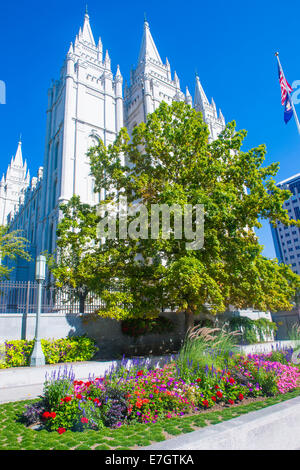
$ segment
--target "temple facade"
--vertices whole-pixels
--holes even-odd
[[[53,82],[48,92],[48,102],[44,160],[43,167],[39,168],[37,176],[31,179],[26,161],[23,162],[21,142],[19,142],[17,151],[0,183],[0,218],[2,225],[9,224],[11,229],[21,229],[31,245],[32,264],[19,259],[17,269],[12,273],[16,280],[32,280],[34,275],[34,260],[37,255],[46,250],[53,253],[56,245],[56,229],[59,218],[59,207],[61,203],[66,202],[75,194],[80,196],[82,202],[96,205],[103,196],[94,192],[94,181],[91,175],[87,151],[101,139],[105,145],[112,144],[121,128],[126,126],[130,133],[135,126],[146,119],[148,114],[154,111],[161,102],[184,101],[202,113],[210,131],[210,140],[215,139],[225,126],[225,120],[221,112],[217,112],[214,101],[209,102],[202,87],[198,75],[196,78],[194,100],[187,87],[183,93],[176,70],[173,74],[168,59],[163,62],[156,47],[147,21],[144,22],[143,36],[136,68],[131,70],[129,83],[123,83],[123,78],[118,65],[113,74],[109,52],[103,49],[101,38],[96,43],[91,29],[89,17],[86,11],[83,25],[67,53],[61,70],[59,79]]]

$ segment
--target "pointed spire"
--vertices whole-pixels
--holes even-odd
[[[98,61],[102,62],[103,58],[103,47],[102,42],[100,36],[98,41],[97,48],[97,55]]]
[[[221,123],[225,124],[225,119],[222,113],[221,109],[219,109],[219,119],[223,122]]]
[[[166,58],[166,62],[167,76],[168,80],[169,80],[173,79],[171,77],[171,69],[170,64],[167,57]]]
[[[158,62],[162,65],[162,61],[159,54],[157,49],[150,31],[149,25],[146,19],[144,21],[144,29],[142,41],[138,60],[138,64],[140,64],[140,62],[145,61],[147,57],[152,59]]]
[[[115,77],[116,82],[117,81],[123,81],[123,78],[121,74],[119,65],[117,65],[117,69]]]
[[[84,23],[83,28],[81,33],[81,27],[80,30],[79,35],[83,40],[88,42],[94,46],[95,46],[95,42],[94,39],[90,25],[89,20],[89,16],[87,12],[87,6],[84,18]]]
[[[29,169],[28,169],[25,179],[26,184],[28,184],[29,186],[30,180],[30,173]]]
[[[21,140],[18,142],[18,146],[17,151],[14,158],[12,163],[14,166],[23,167],[22,149],[21,148],[22,143]]]
[[[73,54],[74,51],[73,44],[71,41],[69,51],[68,50],[68,55],[71,54]]]
[[[107,49],[106,51],[105,60],[104,59],[105,69],[106,67],[109,71],[111,68],[111,62],[109,54]]]
[[[199,78],[199,77],[196,73],[196,78],[195,97],[195,107],[198,107],[196,106],[203,108],[205,104],[206,105],[209,105],[209,103],[201,84]]]
[[[176,88],[180,88],[180,82],[177,74],[175,70],[174,75],[174,80],[176,87]]]
[[[185,102],[191,106],[192,106],[192,97],[189,91],[188,87],[186,87],[186,95]]]

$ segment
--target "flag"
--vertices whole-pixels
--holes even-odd
[[[286,124],[291,118],[293,114],[293,111],[289,96],[287,95],[286,97],[284,113],[284,120]]]
[[[288,93],[292,92],[293,89],[292,88],[289,84],[285,78],[283,73],[278,63],[278,69],[279,79],[281,91],[281,104],[284,106],[286,104],[286,100]]]

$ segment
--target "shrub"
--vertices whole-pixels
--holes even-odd
[[[46,374],[46,377],[44,385],[44,396],[45,406],[50,409],[56,406],[56,405],[61,399],[67,395],[71,388],[73,388],[73,383],[75,376],[71,368],[69,371],[66,366],[62,372],[59,368],[58,372],[52,371],[51,375]]]
[[[98,349],[93,340],[87,337],[83,336],[74,337],[59,339],[54,341],[48,340],[41,340],[43,350],[45,355],[46,363],[52,364],[62,362],[66,362],[85,361],[90,360]]]
[[[219,328],[214,328],[195,326],[187,334],[179,354],[178,363],[183,367],[186,363],[191,363],[198,368],[205,368],[205,366],[216,366],[222,369],[227,364],[233,351],[235,350],[236,336],[236,332],[227,333]]]
[[[124,334],[135,337],[143,335],[149,333],[156,333],[160,334],[173,331],[173,325],[172,321],[165,317],[161,316],[153,319],[142,319],[144,318],[129,319],[122,321],[121,325],[122,331]]]
[[[8,341],[4,343],[5,349],[5,358],[4,362],[0,364],[0,367],[4,368],[9,367],[23,367],[29,365],[30,356],[32,352],[34,345],[34,340],[29,341],[25,340],[11,340],[13,341]]]
[[[45,405],[45,401],[44,399],[29,405],[25,405],[25,411],[22,416],[23,421],[24,421],[27,426],[38,423],[42,421],[42,416],[46,409]]]
[[[45,357],[46,364],[53,364],[63,362],[88,361],[93,357],[98,348],[93,340],[84,336],[73,337],[54,340],[41,339],[41,343]],[[25,340],[14,340],[5,342],[5,360],[0,364],[0,368],[29,366],[30,358],[34,345],[34,340],[29,341]]]
[[[103,419],[105,426],[113,428],[117,427],[124,422],[127,416],[127,408],[126,393],[116,388],[108,387],[105,391],[101,397],[102,404],[104,402],[103,411]]]
[[[277,324],[265,318],[261,318],[254,320],[248,317],[234,317],[229,320],[228,329],[230,331],[234,331],[238,330],[241,334],[241,342],[248,344],[254,344],[260,342],[264,342],[266,338],[270,337],[277,329]]]

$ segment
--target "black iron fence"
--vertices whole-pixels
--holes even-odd
[[[0,313],[23,313],[27,314],[36,312],[38,283],[34,281],[2,281],[0,284]],[[52,286],[42,285],[42,313],[71,313],[75,314],[81,313],[79,301],[76,297],[72,289],[64,290],[64,291]],[[85,313],[92,313],[102,305],[102,300],[93,293],[89,293],[85,300],[85,305],[84,309]]]

